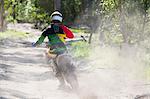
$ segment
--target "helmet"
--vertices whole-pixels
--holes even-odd
[[[59,11],[54,11],[51,15],[51,21],[57,21],[62,22],[62,18],[63,20],[62,15]]]

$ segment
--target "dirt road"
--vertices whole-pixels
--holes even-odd
[[[59,83],[57,79],[56,79],[52,70],[47,63],[45,59],[44,53],[46,49],[44,48],[34,48],[29,46],[31,40],[22,41],[8,40],[1,40],[0,43],[0,99],[94,99],[94,97],[98,99],[134,99],[139,95],[144,95],[149,99],[148,97],[150,93],[150,82],[145,79],[142,68],[139,68],[140,64],[135,60],[131,57],[129,57],[131,53],[128,53],[126,48],[125,54],[120,55],[114,50],[109,48],[105,49],[101,49],[95,51],[90,61],[87,61],[87,64],[83,64],[81,71],[79,67],[77,73],[80,87],[80,91],[77,94],[67,90],[59,90],[58,87]],[[82,69],[89,67],[91,69]],[[94,96],[91,98],[86,96]],[[144,99],[143,97],[138,99]],[[99,53],[97,55],[96,51]]]
[[[79,71],[78,76],[80,87],[80,95],[78,95],[72,92],[64,90],[58,90],[58,87],[59,83],[55,77],[51,69],[47,63],[46,63],[44,55],[45,48],[34,48],[25,46],[26,43],[17,43],[10,41],[10,46],[3,45],[3,43],[1,43],[0,54],[0,99],[79,99],[84,97],[84,99],[89,99],[85,96],[91,95],[95,95],[100,99],[133,99],[138,95],[149,94],[150,90],[150,86],[144,81],[140,79],[139,78],[138,80],[136,76],[131,76],[132,73],[127,72],[123,72],[123,71],[116,68],[104,68],[96,69],[92,71],[88,71],[80,72]]]
[[[1,47],[0,58],[0,99],[6,99],[4,98],[13,99],[32,99],[30,98],[39,99],[62,99],[63,96],[66,99],[73,99],[72,96],[76,97],[71,93],[64,92],[60,90],[57,90],[58,82],[55,78],[50,67],[46,64],[46,61],[44,61],[44,57],[43,54],[45,49],[39,48],[32,48],[16,47],[12,47],[4,48],[6,47]]]

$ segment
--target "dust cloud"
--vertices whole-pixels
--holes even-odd
[[[141,59],[142,58],[137,55],[141,52],[138,52],[135,48],[129,47],[127,44],[124,48],[124,49],[115,48],[111,47],[97,47],[92,50],[95,50],[91,52],[93,52],[89,58],[89,61],[87,65],[88,69],[88,73],[82,74],[81,73],[81,78],[79,75],[79,80],[81,87],[81,89],[85,95],[86,91],[88,95],[92,94],[92,92],[95,97],[95,94],[98,98],[96,99],[132,99],[137,95],[145,94],[149,92],[149,88],[146,86],[144,86],[148,83],[146,77],[145,72],[144,65],[141,60]],[[91,99],[93,98],[88,98]]]
[[[93,37],[90,55],[89,56],[86,62],[83,67],[85,67],[86,71],[85,73],[79,73],[79,80],[80,88],[79,90],[81,99],[144,99],[144,97],[142,98],[134,98],[140,96],[145,95],[146,99],[150,99],[150,93],[149,78],[146,74],[146,71],[147,67],[144,62],[143,60],[145,57],[144,53],[146,51],[142,44],[143,44],[143,41],[135,42],[140,38],[136,35],[141,35],[143,18],[139,17],[142,15],[141,14],[138,10],[137,12],[132,14],[128,14],[125,18],[128,26],[133,26],[130,28],[125,25],[124,26],[126,32],[129,32],[125,35],[130,35],[128,39],[132,39],[136,40],[132,42],[128,42],[131,44],[121,42],[120,44],[116,44],[109,41],[111,39],[106,37],[107,36],[105,33],[110,33],[109,35],[115,35],[122,34],[117,32],[120,31],[115,29],[114,25],[119,23],[115,23],[115,20],[108,15],[109,19],[101,19],[97,30]],[[105,34],[102,35],[102,32]],[[123,24],[123,22],[120,23]],[[101,39],[102,37],[103,41]]]

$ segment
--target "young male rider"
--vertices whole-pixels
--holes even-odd
[[[49,51],[47,53],[48,56],[51,57],[60,55],[66,52],[67,50],[65,43],[65,39],[68,38],[73,38],[74,36],[72,32],[65,26],[62,23],[63,18],[61,13],[58,11],[54,11],[51,15],[51,23],[49,27],[45,30],[39,38],[38,41],[32,46],[36,46],[42,43],[47,36],[49,41],[48,43]],[[57,66],[56,68],[56,76],[60,82],[61,83],[60,87],[64,86],[65,82],[62,76],[59,72],[58,70],[57,72]]]

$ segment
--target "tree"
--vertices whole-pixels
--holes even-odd
[[[123,0],[119,0],[118,5],[119,9],[118,7],[119,12],[119,16],[120,20],[119,19],[120,27],[120,32],[122,33],[124,41],[124,43],[127,43],[128,42],[127,37],[127,33],[126,29],[127,31],[126,27],[126,23],[125,20],[126,22],[125,17],[124,5],[123,5],[125,1]]]
[[[143,17],[143,24],[141,34],[141,38],[139,39],[143,40],[144,39],[145,27],[146,23],[148,19],[148,11],[150,4],[149,6],[150,2],[150,0],[148,3],[148,0],[142,0],[142,5],[143,5],[142,9],[143,7],[143,11],[142,11],[144,16]]]
[[[54,0],[54,9],[57,10],[61,11],[61,0]]]
[[[4,29],[4,0],[0,0],[0,31],[2,31],[3,33]]]

